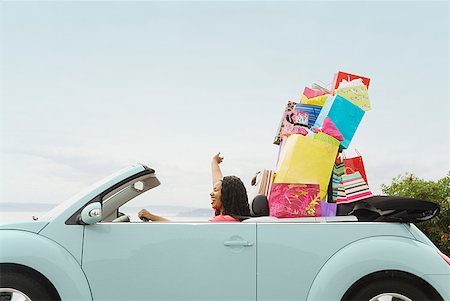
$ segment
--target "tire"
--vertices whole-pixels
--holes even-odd
[[[378,279],[371,283],[370,282],[363,285],[343,298],[344,301],[380,301],[384,300],[401,301],[419,301],[442,300],[430,292],[425,288],[412,281],[408,281],[399,279],[385,278],[387,279]]]
[[[48,280],[46,279],[41,279],[34,277],[34,278],[27,274],[16,272],[12,272],[8,271],[0,274],[0,297],[5,298],[4,300],[8,300],[7,296],[10,295],[16,297],[21,295],[22,299],[20,300],[35,301],[42,301],[46,300],[59,301],[60,299],[58,295],[49,288],[47,284]]]

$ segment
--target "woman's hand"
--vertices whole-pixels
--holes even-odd
[[[220,156],[220,152],[218,152],[212,159],[212,161],[218,164],[220,164],[223,160],[225,158]]]
[[[151,220],[152,220],[152,216],[153,216],[148,210],[144,209],[142,209],[142,210],[138,212],[138,217],[141,219],[146,218],[144,219]]]

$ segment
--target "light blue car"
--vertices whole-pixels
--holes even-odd
[[[36,221],[0,225],[0,300],[225,300],[414,300],[450,300],[450,259],[438,251],[429,239],[412,224],[385,222],[361,222],[354,216],[284,219],[269,217],[257,217],[233,223],[185,222],[163,222],[159,223],[129,222],[119,214],[119,208],[137,196],[161,184],[153,169],[137,164],[109,177],[62,204]]]

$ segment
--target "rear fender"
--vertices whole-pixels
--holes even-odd
[[[362,239],[354,242],[346,246],[333,255],[324,265],[316,276],[310,288],[307,298],[308,301],[319,300],[340,300],[347,290],[356,282],[363,277],[375,272],[387,270],[395,270],[407,272],[423,279],[425,274],[431,274],[448,275],[450,278],[450,268],[439,256],[434,248],[418,241],[402,237],[392,236],[381,236]],[[428,283],[432,286],[445,298],[445,294],[439,289],[440,285],[436,283]]]
[[[72,254],[55,242],[49,239],[37,234],[25,231],[11,230],[0,230],[0,240],[2,243],[0,250],[0,264],[6,263],[15,264],[19,264],[33,269],[37,271],[47,278],[55,287],[62,300],[92,300],[92,298],[88,282],[80,266]]]

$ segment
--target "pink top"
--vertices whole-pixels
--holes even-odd
[[[211,220],[210,218],[209,222],[239,222],[239,220],[229,215],[225,215],[222,214],[214,216]]]

